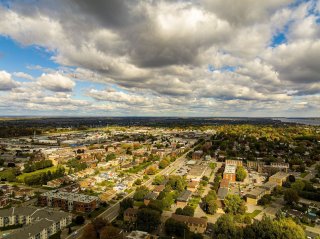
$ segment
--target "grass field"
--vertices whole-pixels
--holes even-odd
[[[18,181],[23,182],[24,182],[24,178],[30,176],[35,175],[41,173],[47,172],[49,171],[53,172],[56,171],[57,167],[58,166],[53,166],[51,167],[39,170],[37,170],[33,172],[28,173],[24,173],[20,175],[17,177]]]
[[[246,215],[250,216],[252,219],[256,217],[256,216],[262,212],[261,210],[255,210],[251,213],[246,213]]]

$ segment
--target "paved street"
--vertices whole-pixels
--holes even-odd
[[[159,175],[168,175],[182,166],[185,161],[185,157],[193,148],[186,153],[180,157],[174,162],[167,167],[156,174],[151,176],[150,179],[143,183],[144,186],[150,187],[155,177]],[[103,218],[111,222],[112,221],[118,216],[120,207],[120,201],[111,206],[106,210],[98,216]],[[65,238],[67,239],[71,239],[71,238],[75,239],[80,238],[85,227],[90,221],[87,222],[87,223],[77,230]],[[129,194],[125,196],[122,200],[126,198],[131,197],[134,195],[134,191]]]

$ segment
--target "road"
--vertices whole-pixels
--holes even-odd
[[[194,146],[194,147],[174,161],[174,162],[167,167],[156,174],[151,176],[147,181],[142,184],[143,185],[147,187],[150,187],[155,177],[161,175],[168,175],[182,166],[185,161],[186,158],[185,158],[188,153],[193,150],[196,146]],[[120,201],[118,201],[118,202],[109,207],[108,209],[103,212],[99,215],[97,217],[106,219],[110,222],[112,221],[118,216],[120,207]],[[86,225],[90,223],[91,222],[87,222],[87,223],[77,230],[65,238],[66,239],[76,239],[80,238],[84,229]],[[131,197],[133,196],[135,191],[133,191],[124,197],[122,200],[126,198]]]

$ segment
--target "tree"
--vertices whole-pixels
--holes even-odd
[[[76,216],[76,217],[74,221],[77,225],[81,225],[85,222],[85,218],[83,216],[80,215]]]
[[[305,185],[305,183],[301,180],[296,180],[295,182],[291,184],[291,188],[297,191],[298,192],[302,191],[304,189]]]
[[[149,175],[154,175],[156,173],[157,169],[155,165],[152,165],[148,167],[145,171],[146,174]]]
[[[236,172],[236,180],[239,181],[244,181],[244,180],[247,176],[247,172],[245,170],[243,166],[238,166]]]
[[[141,186],[137,188],[134,194],[133,199],[138,201],[142,201],[147,194],[149,193],[149,189],[145,186]]]
[[[284,218],[273,220],[265,215],[261,221],[256,221],[251,225],[247,226],[244,230],[244,238],[261,239],[268,239],[272,238],[277,239],[277,238],[286,239],[303,239],[306,237],[303,228],[295,223],[292,219],[288,218]]]
[[[183,209],[183,215],[190,216],[194,216],[194,213],[195,211],[193,207],[187,205],[187,207],[186,205]]]
[[[140,179],[136,179],[134,183],[136,185],[141,185],[142,184],[142,180]]]
[[[210,214],[214,214],[216,211],[218,207],[216,202],[217,198],[216,192],[214,190],[210,190],[207,195],[202,199],[202,208],[206,213]]]
[[[293,203],[297,203],[299,200],[299,196],[296,190],[290,188],[288,189],[284,192],[284,200],[285,200],[287,204],[292,205]]]
[[[100,230],[105,227],[108,223],[107,220],[106,220],[102,218],[95,218],[92,222],[93,225],[95,230],[97,233],[98,235],[100,231]]]
[[[186,235],[184,234],[188,234],[189,231],[187,226],[182,222],[177,221],[172,218],[169,218],[165,223],[165,230],[168,235],[174,235],[178,237],[183,237]]]
[[[288,179],[290,183],[294,183],[296,180],[294,175],[289,175]]]
[[[159,163],[159,168],[162,169],[166,168],[170,163],[170,161],[165,158],[166,159],[161,160]]]
[[[193,207],[187,205],[187,207],[186,205],[183,209],[181,208],[177,208],[175,212],[175,214],[182,215],[190,216],[194,216],[194,208],[191,208]]]
[[[82,233],[81,239],[89,239],[87,238],[94,239],[98,239],[98,238],[95,228],[92,223],[90,223],[84,228],[83,235]]]
[[[278,238],[297,239],[302,239],[306,238],[305,232],[304,231],[302,227],[294,222],[291,218],[283,218],[274,222],[276,226],[280,228],[280,237]]]
[[[212,238],[224,239],[225,238],[232,239],[236,239],[241,238],[242,232],[241,228],[236,226],[233,216],[229,214],[225,214],[220,217],[214,225],[213,230],[213,234],[214,234]]]
[[[143,208],[138,211],[137,220],[137,226],[139,230],[150,232],[155,231],[158,226],[161,222],[160,218],[161,216],[160,212],[152,209],[147,208]]]
[[[224,211],[227,213],[234,214],[232,215],[240,214],[244,214],[246,211],[246,207],[244,202],[238,195],[234,195],[228,194],[230,195],[227,195],[224,201],[225,206]]]
[[[119,228],[109,225],[110,226],[105,226],[100,232],[100,239],[122,239],[123,237],[121,230]]]
[[[262,205],[262,206],[266,205],[270,203],[272,199],[271,195],[267,194],[265,195],[260,199],[258,201],[258,205]]]
[[[165,176],[161,175],[156,175],[158,176],[155,176],[153,183],[155,185],[159,185],[163,183],[165,179]]]

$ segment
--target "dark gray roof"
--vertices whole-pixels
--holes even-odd
[[[219,198],[217,199],[224,200],[228,193],[228,188],[219,188],[217,196]]]
[[[52,221],[54,220],[44,219],[39,219],[41,220],[37,221],[36,222],[24,227],[21,229],[11,234],[7,237],[5,238],[11,239],[15,239],[22,238],[26,239],[36,235],[42,231],[44,229],[49,227],[56,222]]]
[[[192,192],[188,190],[186,190],[181,193],[180,194],[177,199],[177,201],[180,201],[187,202],[192,194]]]
[[[154,192],[151,192],[147,194],[144,198],[144,199],[151,200],[155,200],[158,196],[158,194]]]

